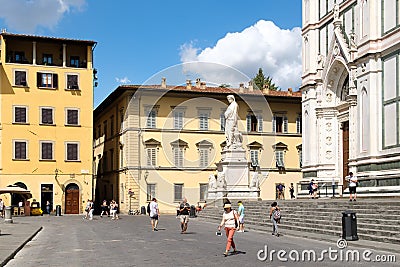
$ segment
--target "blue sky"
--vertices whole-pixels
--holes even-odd
[[[99,85],[95,90],[95,107],[120,84],[129,84],[160,83],[159,76],[166,76],[168,84],[184,83],[186,78],[194,79],[196,75],[206,81],[210,80],[220,84],[225,83],[237,87],[239,82],[248,82],[242,78],[232,77],[223,71],[207,70],[204,64],[187,70],[191,73],[189,77],[187,73],[180,77],[169,77],[167,69],[172,67],[177,72],[183,72],[181,63],[199,61],[225,65],[241,71],[244,75],[253,78],[259,67],[263,68],[265,74],[271,76],[277,85],[285,90],[289,87],[298,88],[301,80],[301,0],[251,0],[247,1],[223,0],[182,1],[148,0],[144,1],[128,0],[107,1],[103,0],[0,0],[0,28],[6,28],[8,32],[69,38],[93,40],[98,42],[95,52],[94,64],[98,71]]]

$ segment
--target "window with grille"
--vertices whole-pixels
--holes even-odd
[[[180,202],[182,200],[183,194],[183,184],[174,184],[174,201],[176,202]]]
[[[52,160],[54,159],[53,146],[53,142],[42,142],[40,143],[41,149],[41,155],[40,159],[43,160]]]
[[[207,199],[208,185],[209,184],[204,183],[206,184],[200,184],[200,196],[199,200],[201,201],[205,201]]]
[[[114,135],[114,116],[111,116],[110,119],[110,131],[111,135]]]
[[[225,131],[225,116],[223,112],[220,116],[220,129],[221,131]]]
[[[147,151],[147,166],[156,166],[157,163],[156,158],[157,148],[148,148],[146,149]]]
[[[200,157],[200,167],[208,167],[209,165],[209,149],[207,148],[201,148],[199,149]]]
[[[58,75],[53,73],[37,73],[37,87],[42,88],[50,88],[54,89],[58,87]]]
[[[18,106],[14,106],[14,123],[27,123],[27,107]]]
[[[199,116],[199,129],[202,130],[208,130],[208,117],[209,117],[208,113],[200,113]]]
[[[175,147],[173,148],[174,156],[174,163],[176,167],[183,167],[183,160],[184,148],[182,147]]]
[[[52,108],[41,108],[41,124],[53,125],[54,123],[53,117],[54,109]]]
[[[284,162],[284,151],[282,150],[277,150],[275,151],[276,163],[276,167],[280,168],[284,168],[285,167]]]
[[[79,144],[77,143],[67,143],[66,146],[66,160],[69,161],[78,161],[79,159]]]
[[[254,149],[253,149],[251,150],[250,151],[250,158],[252,166],[259,166],[259,151]]]
[[[79,85],[78,78],[79,78],[77,74],[67,74],[67,89],[72,90],[79,90]]]
[[[19,159],[23,160],[27,159],[27,141],[21,141],[17,140],[19,141],[13,141],[14,149],[14,159]]]
[[[146,127],[149,128],[156,128],[156,118],[157,114],[156,110],[152,109],[154,110],[150,110],[148,113]]]
[[[16,70],[14,73],[14,85],[17,86],[27,86],[27,72],[25,71]]]
[[[286,116],[273,115],[273,122],[272,124],[273,128],[273,132],[280,133],[287,133],[288,131],[288,120]]]
[[[147,201],[151,201],[152,199],[156,197],[156,184],[147,184]]]
[[[67,109],[67,125],[79,125],[79,110],[77,109]]]
[[[182,129],[183,127],[183,122],[184,112],[179,110],[175,111],[174,112],[174,129]]]
[[[302,133],[302,118],[300,114],[296,119],[296,125],[297,133],[300,134]]]

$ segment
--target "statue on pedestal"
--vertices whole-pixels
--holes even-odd
[[[217,188],[216,179],[214,174],[210,174],[209,179],[208,189],[211,190],[216,190]]]
[[[250,188],[258,189],[259,187],[259,175],[258,173],[254,173],[252,177],[251,184],[250,183]]]
[[[225,149],[229,149],[241,147],[242,145],[242,136],[238,130],[238,110],[239,108],[234,96],[232,95],[228,95],[227,98],[229,103],[230,103],[224,114],[225,118],[225,129],[226,145]]]
[[[225,174],[222,172],[218,172],[217,179],[217,189],[220,190],[226,190],[227,185],[225,177]]]

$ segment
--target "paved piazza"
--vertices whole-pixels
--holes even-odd
[[[338,250],[336,243],[329,243],[287,236],[275,237],[268,233],[252,231],[241,233],[236,233],[234,239],[241,253],[223,258],[226,238],[215,236],[217,225],[196,218],[190,220],[187,234],[180,234],[179,220],[173,215],[160,215],[159,232],[151,232],[148,216],[122,216],[120,220],[113,221],[106,217],[101,218],[96,215],[93,221],[83,220],[79,215],[58,217],[52,216],[16,218],[16,221],[40,225],[44,228],[5,266],[142,266],[306,266],[396,266],[395,262],[383,264],[375,262],[351,261],[330,260],[327,252],[322,262],[301,261],[295,262],[289,259],[289,253],[295,258],[295,250],[301,254],[305,250],[315,250],[318,258],[322,250]],[[258,260],[257,253],[261,259],[266,255],[260,250],[264,249],[268,245],[268,255],[272,249],[276,251],[285,250],[287,262],[278,260],[277,253],[273,253],[274,257],[272,263],[269,258],[264,261]],[[369,257],[373,258],[377,255],[388,255],[393,253],[373,251]],[[356,249],[362,254],[364,250],[349,242],[349,249]],[[400,259],[397,254],[397,262]]]

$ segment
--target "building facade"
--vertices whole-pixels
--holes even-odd
[[[192,205],[203,204],[206,200],[209,177],[217,174],[216,163],[221,160],[221,152],[226,143],[224,129],[224,113],[228,105],[227,96],[231,94],[235,96],[239,106],[239,130],[243,135],[243,142],[251,172],[249,179],[250,184],[255,173],[260,177],[261,199],[276,199],[276,184],[280,182],[286,186],[286,198],[289,197],[289,183],[296,184],[301,178],[301,96],[300,92],[259,90],[252,87],[228,88],[210,87],[198,79],[195,84],[188,80],[185,86],[169,86],[163,78],[161,85],[120,86],[107,97],[94,111],[95,163],[95,189],[97,201],[115,199],[120,203],[121,211],[126,213],[130,210],[136,210],[145,205],[153,197],[157,198],[162,212],[174,212],[178,204],[185,196]]]
[[[345,177],[350,171],[357,175],[360,181],[357,193],[368,196],[400,195],[400,92],[399,88],[400,22],[400,9],[396,0],[303,0],[303,68],[302,87],[303,149],[303,171],[304,183],[313,178],[330,184],[332,179],[346,190],[347,184]]]
[[[37,201],[44,205],[48,200],[55,207],[60,204],[64,214],[82,213],[85,200],[92,197],[92,163],[93,99],[93,50],[96,44],[92,41],[14,34],[3,31],[0,35],[0,101],[1,119],[0,138],[0,186],[18,185],[31,191],[33,197],[29,201]],[[20,200],[17,195],[10,196],[2,195],[7,204],[17,205]]]

